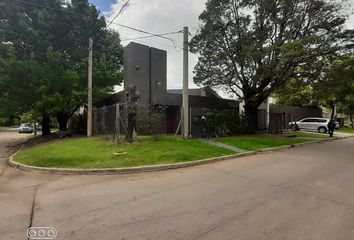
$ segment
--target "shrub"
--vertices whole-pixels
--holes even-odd
[[[244,121],[240,117],[238,111],[232,110],[221,110],[217,111],[209,111],[205,113],[203,117],[204,127],[204,137],[222,137],[235,135],[242,134],[246,132]]]
[[[163,124],[165,116],[165,112],[166,108],[163,106],[153,106],[149,105],[147,106],[143,105],[139,105],[137,111],[137,130],[139,133],[148,134],[152,136],[155,141],[159,141],[161,133],[163,128]]]
[[[86,114],[76,113],[70,118],[69,123],[69,131],[73,133],[82,134],[83,134],[86,132],[87,126],[87,119]]]

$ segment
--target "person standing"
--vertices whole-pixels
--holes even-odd
[[[331,119],[328,124],[327,126],[328,128],[328,132],[331,138],[332,137],[333,137],[335,127],[335,123],[333,119]]]

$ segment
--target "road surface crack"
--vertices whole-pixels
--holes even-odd
[[[35,208],[36,197],[38,186],[37,184],[34,189],[33,198],[32,204],[30,217],[29,228],[31,228],[33,223],[34,210]]]

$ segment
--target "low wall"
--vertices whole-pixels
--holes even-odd
[[[278,125],[280,124],[286,128],[288,123],[289,122],[294,121],[298,121],[304,118],[311,117],[322,117],[322,109],[312,108],[306,108],[290,106],[270,104],[269,113],[270,117],[270,121],[273,121],[273,126],[275,121],[279,123],[274,125]],[[262,109],[258,109],[258,125],[259,129],[264,129],[268,128],[267,124],[266,123],[266,119],[267,115],[266,110]]]
[[[322,109],[312,108],[306,108],[290,106],[280,105],[271,104],[270,107],[270,113],[284,113],[289,115],[293,115],[294,119],[294,121],[297,121],[307,117],[322,117]]]

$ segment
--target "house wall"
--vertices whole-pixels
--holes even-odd
[[[142,104],[155,104],[160,101],[161,101],[167,90],[167,55],[166,51],[135,43],[131,43],[124,48],[124,86],[134,85],[140,93],[140,97],[139,102]]]
[[[150,49],[151,54],[150,61],[151,77],[150,82],[151,98],[151,102],[152,104],[156,104],[161,101],[167,90],[167,55],[166,51],[154,48]]]
[[[161,125],[161,131],[170,133],[176,131],[181,115],[180,109],[182,105],[182,94],[178,90],[174,93],[167,90],[167,52],[156,48],[151,48],[147,46],[132,42],[124,50],[124,86],[134,85],[140,93],[140,98],[138,103],[144,105],[159,105],[166,106],[167,110],[164,121]],[[199,121],[202,109],[228,109],[237,106],[239,102],[223,99],[206,92],[201,89],[190,90],[189,102],[190,108],[194,109],[191,113],[191,130],[199,136],[201,131]],[[114,104],[118,101],[122,102],[125,101],[123,93],[112,95],[108,102]]]
[[[290,106],[271,104],[270,105],[269,110],[269,114],[272,115],[273,113],[273,117],[274,118],[270,117],[270,121],[274,120],[275,119],[274,114],[283,114],[284,122],[285,120],[284,126],[287,126],[289,122],[294,121],[298,121],[304,118],[309,117],[322,117],[322,109],[310,108],[306,108]],[[259,109],[258,112],[258,125],[259,129],[265,129],[268,127],[267,120],[267,113],[265,109]]]
[[[124,84],[125,88],[130,85],[136,86],[140,93],[140,97],[139,102],[146,104],[150,102],[150,79],[149,81],[150,75],[150,47],[135,43],[131,43],[131,44],[124,48]]]
[[[307,117],[322,117],[322,109],[310,108],[306,108],[290,106],[280,105],[271,104],[270,107],[270,112],[273,113],[284,113],[288,114],[293,115],[294,119],[294,121],[297,121]]]

